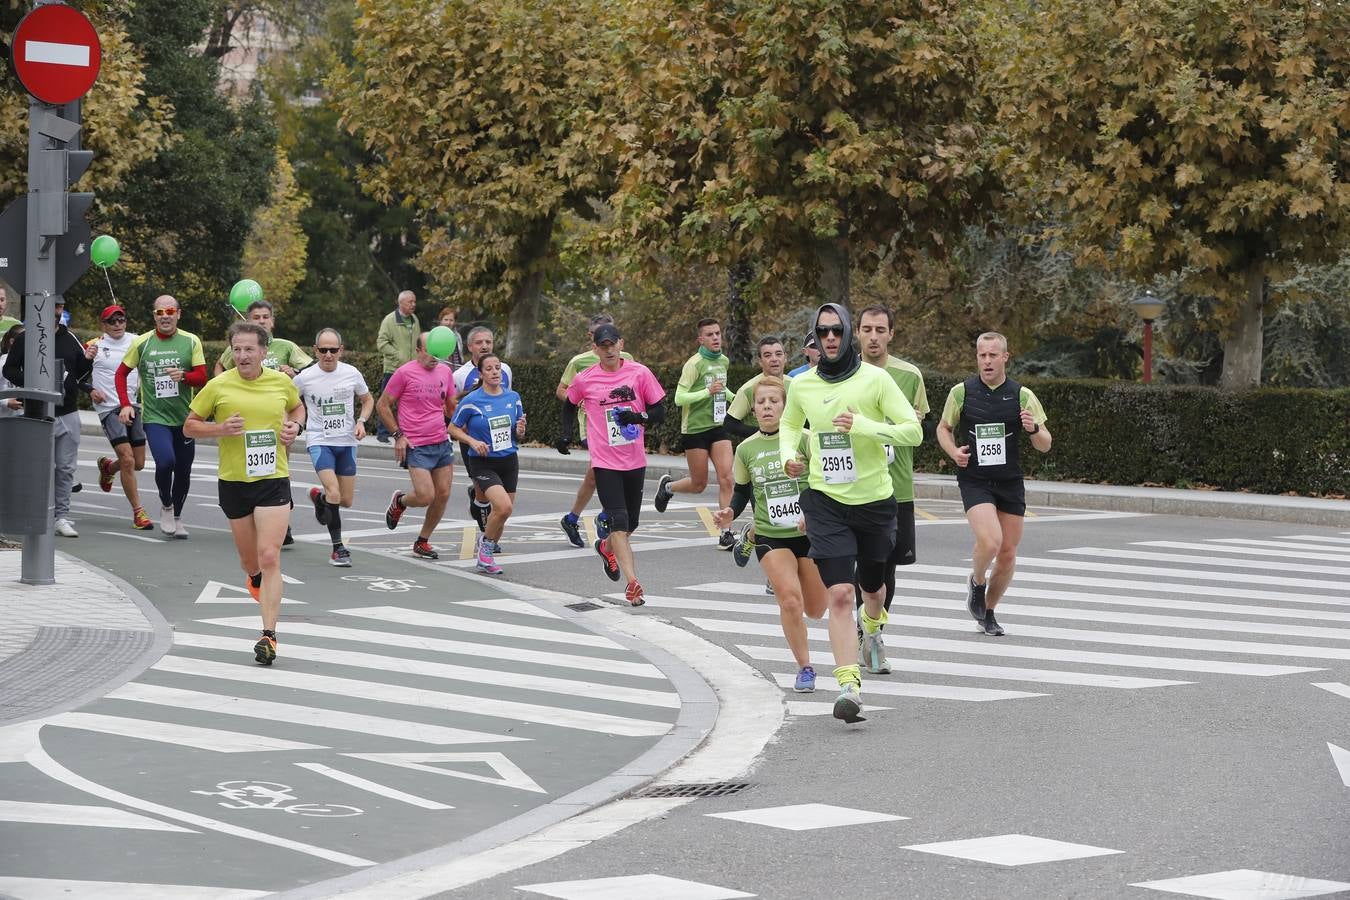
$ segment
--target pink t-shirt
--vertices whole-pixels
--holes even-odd
[[[586,414],[588,448],[593,467],[623,471],[645,467],[644,427],[639,426],[620,426],[612,419],[615,411],[627,408],[641,413],[664,399],[665,392],[652,372],[642,364],[624,359],[616,372],[608,372],[598,363],[579,373],[567,388],[567,400],[582,407]]]
[[[383,391],[397,401],[397,422],[411,446],[418,447],[433,445],[449,440],[445,423],[444,405],[446,396],[453,394],[453,373],[448,366],[438,365],[429,371],[415,359],[397,368]]]

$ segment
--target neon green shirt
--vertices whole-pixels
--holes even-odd
[[[681,434],[698,434],[721,426],[727,411],[727,375],[729,360],[722,353],[712,360],[705,358],[701,353],[697,353],[684,364],[676,389],[675,402],[681,409]],[[713,381],[721,381],[724,390],[715,395],[709,394],[708,387]]]
[[[890,375],[910,402],[917,416],[921,421],[930,409],[922,374],[917,367],[894,356],[888,356],[882,368]],[[906,446],[892,446],[888,455],[894,458],[888,466],[894,489],[894,498],[899,502],[910,502],[914,500],[913,474],[913,460],[914,448]]]
[[[792,478],[783,471],[777,434],[767,435],[761,431],[745,439],[737,448],[734,460],[733,477],[737,484],[751,484],[754,493],[753,504],[754,527],[756,536],[782,538],[802,535],[796,523],[801,519],[800,493],[807,485],[806,477]],[[800,453],[804,456],[809,452],[807,436],[803,435],[800,445]]]
[[[812,422],[809,457],[809,486],[844,504],[857,505],[893,498],[894,488],[888,471],[885,445],[915,447],[922,441],[922,429],[913,408],[892,378],[880,368],[864,364],[843,382],[825,382],[816,368],[793,379],[778,432],[783,460],[798,456],[804,421]],[[832,424],[835,417],[848,410],[854,414],[850,432],[842,433]]]
[[[0,337],[2,337],[13,327],[22,323],[19,319],[7,316],[0,316]]]
[[[753,403],[754,389],[765,376],[762,371],[746,382],[737,390],[727,411],[727,415],[733,417],[746,424],[753,425]],[[785,373],[781,377],[786,385],[790,385],[792,378]],[[751,420],[747,421],[748,415]]]
[[[258,378],[252,381],[243,380],[236,368],[210,379],[192,401],[190,409],[203,419],[222,423],[237,411],[244,419],[245,435],[218,437],[219,455],[218,476],[221,481],[250,482],[289,476],[286,447],[281,443],[280,432],[289,411],[301,403],[299,394],[290,378],[275,370],[263,369]]]
[[[151,329],[133,342],[122,361],[128,368],[138,371],[143,421],[148,424],[160,424],[180,427],[186,419],[194,391],[185,381],[173,382],[164,374],[168,368],[177,368],[185,372],[206,364],[201,341],[196,335],[180,330],[167,339],[160,337],[157,330]]]
[[[263,360],[263,368],[278,370],[283,364],[298,371],[314,361],[292,341],[281,338],[272,338],[267,347],[267,353]],[[226,370],[234,369],[235,365],[232,348],[227,347],[219,358],[220,365]]]

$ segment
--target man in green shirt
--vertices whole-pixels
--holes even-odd
[[[654,499],[655,510],[664,514],[673,493],[701,493],[707,484],[710,457],[718,480],[718,509],[725,508],[729,503],[733,489],[732,472],[734,458],[731,437],[723,425],[727,412],[727,375],[729,360],[721,351],[722,341],[720,324],[716,319],[706,318],[697,322],[699,351],[685,363],[675,392],[675,404],[681,408],[681,434],[689,475],[674,482],[668,474],[660,479]],[[730,551],[737,542],[731,531],[723,529],[718,541],[718,549]]]
[[[745,422],[748,417],[752,419],[754,390],[765,375],[783,378],[786,384],[792,379],[785,374],[786,354],[781,338],[774,336],[767,336],[760,339],[757,346],[757,359],[761,372],[743,384],[736,392],[727,411],[724,427],[737,437],[747,437],[756,433],[758,428]]]
[[[377,333],[376,344],[382,363],[381,394],[396,369],[416,357],[416,343],[421,331],[420,324],[415,313],[416,295],[412,290],[403,290],[397,297],[395,309],[382,320]],[[390,434],[381,418],[377,417],[376,439],[383,443],[390,442]]]
[[[1005,634],[992,612],[1010,584],[1014,572],[1017,548],[1023,532],[1025,509],[1024,479],[1020,465],[1020,433],[1026,431],[1034,448],[1043,453],[1050,451],[1052,440],[1041,403],[1030,390],[1007,377],[1008,349],[1007,338],[997,332],[986,332],[976,340],[978,374],[951,388],[936,430],[939,445],[957,465],[957,481],[968,521],[976,540],[972,556],[972,572],[968,581],[967,608],[982,632],[995,637]]]
[[[800,498],[813,558],[829,594],[829,633],[835,660],[834,676],[841,689],[833,708],[834,716],[848,723],[861,721],[861,678],[854,620],[854,579],[863,590],[864,605],[860,614],[866,654],[884,656],[880,628],[888,620],[884,604],[885,567],[893,549],[896,523],[893,485],[888,468],[886,445],[916,447],[923,437],[916,413],[893,379],[878,367],[863,365],[854,343],[848,310],[829,302],[818,309],[812,324],[822,352],[817,367],[793,380],[779,430],[780,454],[790,478],[809,470],[809,487]],[[800,446],[805,421],[812,423],[808,460],[803,461]]]
[[[6,315],[8,296],[6,287],[0,283],[0,338],[14,326],[22,324],[20,320]]]
[[[293,379],[298,372],[313,362],[312,358],[305,354],[293,341],[273,336],[267,346],[262,364],[265,368],[279,371]],[[273,335],[275,324],[273,305],[264,300],[258,300],[251,303],[246,309],[246,318],[265,328],[269,335]],[[235,365],[232,349],[227,347],[218,359],[214,369],[214,375],[218,376]]]
[[[889,354],[889,346],[894,334],[893,316],[885,306],[869,306],[858,313],[858,333],[863,363],[881,368],[892,378],[910,403],[921,422],[930,410],[922,374],[916,366]],[[895,566],[912,565],[916,560],[916,536],[914,502],[913,447],[887,445],[888,466],[893,486],[896,505],[896,532],[895,545],[886,567],[884,608],[889,611],[895,594],[896,578]],[[880,674],[890,671],[883,656],[880,660],[864,659],[869,672]],[[855,602],[861,608],[862,594],[859,587],[855,593]],[[874,663],[884,669],[872,667]]]

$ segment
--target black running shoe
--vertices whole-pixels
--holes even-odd
[[[276,639],[263,634],[254,646],[255,660],[258,664],[266,666],[271,666],[276,658]]]
[[[429,543],[427,538],[418,537],[415,541],[412,547],[412,553],[416,556],[424,559],[435,560],[439,558],[438,552]]]
[[[579,525],[579,521],[575,522],[564,516],[559,522],[570,543],[577,548],[584,548],[585,542],[580,532]]]
[[[982,621],[979,626],[982,631],[987,635],[994,636],[1003,636],[1005,632],[1001,625],[996,621],[993,610],[986,610],[985,614]]]
[[[748,523],[742,527],[739,538],[732,550],[734,563],[739,567],[745,567],[755,550],[755,539],[752,533],[752,524]]]
[[[660,480],[654,498],[654,507],[658,513],[664,513],[673,494],[669,489],[669,485],[673,480],[670,475],[664,475]]]
[[[737,544],[737,537],[729,530],[724,530],[719,537],[717,547],[719,550],[728,551],[732,550]]]
[[[597,539],[594,544],[594,548],[597,553],[602,559],[604,571],[607,577],[612,581],[618,582],[620,578],[620,569],[615,555],[609,550],[607,541]]]
[[[976,622],[980,623],[984,620],[986,611],[985,598],[987,584],[976,585],[971,578],[968,582],[967,610]]]
[[[293,545],[295,541],[290,527],[288,526],[286,534],[283,543],[283,547]]]
[[[319,524],[326,527],[328,523],[328,516],[327,505],[324,499],[324,495],[321,489],[316,487],[310,489],[309,496],[314,506],[316,519]]]

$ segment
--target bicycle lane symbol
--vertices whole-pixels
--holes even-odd
[[[368,590],[379,592],[408,592],[414,589],[425,589],[424,585],[417,584],[414,579],[361,575],[350,575],[341,577],[344,581],[360,583],[365,583]]]
[[[296,815],[312,817],[345,817],[362,815],[364,811],[356,807],[338,804],[300,803],[290,786],[278,783],[235,780],[218,783],[215,791],[193,790],[192,793],[203,796],[224,798],[217,805],[232,810],[277,810]]]

